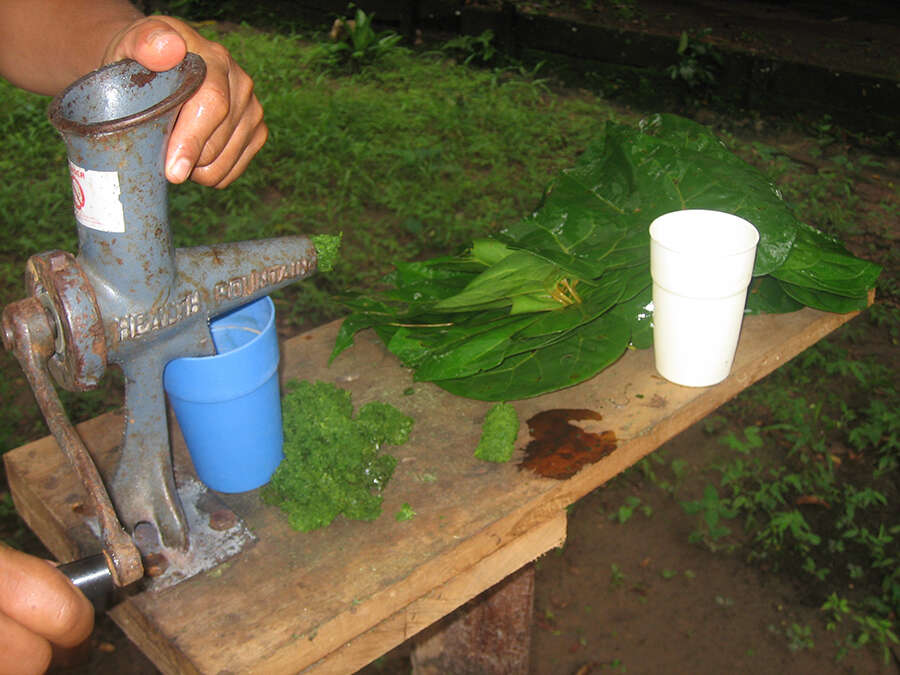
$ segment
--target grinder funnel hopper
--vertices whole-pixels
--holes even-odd
[[[164,163],[169,135],[181,106],[203,82],[206,70],[204,62],[196,54],[189,54],[176,68],[162,73],[149,72],[135,61],[122,61],[105,67],[74,83],[52,102],[48,117],[66,141],[73,192],[73,202],[79,237],[79,262],[89,278],[102,280],[118,292],[106,299],[118,304],[151,304],[167,293],[175,274],[175,260],[168,220],[167,181],[164,174]]]

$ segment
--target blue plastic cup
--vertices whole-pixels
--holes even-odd
[[[283,435],[278,374],[279,352],[275,323],[274,305],[269,297],[265,297],[211,320],[210,327],[217,353],[211,356],[178,358],[170,362],[164,371],[164,386],[188,447],[198,478],[215,491],[233,493],[251,490],[267,483],[283,457]]]

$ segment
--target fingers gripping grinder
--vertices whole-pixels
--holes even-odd
[[[51,102],[49,117],[66,142],[79,240],[78,256],[51,250],[31,257],[25,269],[29,297],[6,306],[2,318],[3,343],[19,360],[49,426],[89,494],[113,583],[123,587],[144,576],[141,552],[134,542],[137,528],[154,527],[151,536],[169,561],[184,561],[195,553],[198,536],[176,487],[162,381],[164,366],[173,358],[214,354],[208,319],[314,273],[317,255],[308,237],[295,236],[175,250],[170,233],[164,160],[169,136],[180,107],[203,82],[206,66],[198,55],[190,54],[173,70],[154,74],[131,60],[109,65],[75,82]],[[67,390],[82,391],[96,387],[109,362],[121,366],[125,381],[125,431],[117,468],[106,486],[85,446],[69,422],[48,375]]]

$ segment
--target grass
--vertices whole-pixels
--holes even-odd
[[[225,43],[255,79],[271,131],[270,141],[240,181],[221,193],[190,184],[171,188],[171,218],[177,246],[298,233],[345,233],[342,254],[335,272],[281,292],[276,299],[280,321],[289,332],[340,315],[335,292],[376,285],[393,260],[409,260],[451,250],[531,211],[551,174],[570,164],[606,121],[623,113],[588,92],[558,94],[549,82],[516,67],[477,69],[459,65],[469,57],[458,46],[421,55],[393,46],[347,67],[320,46],[295,36],[242,29],[219,33],[206,27],[207,34]],[[697,518],[693,540],[718,554],[742,554],[756,564],[794,576],[810,588],[806,598],[822,607],[823,620],[847,650],[869,644],[886,651],[895,645],[900,601],[900,529],[900,420],[895,370],[887,357],[900,336],[896,247],[897,188],[881,177],[881,160],[854,149],[854,140],[826,119],[805,132],[813,139],[799,150],[741,141],[737,124],[725,136],[738,152],[770,175],[802,218],[849,241],[856,252],[885,264],[877,303],[870,312],[748,391],[705,424],[723,452],[715,466],[693,468],[706,478],[693,494],[684,461],[646,460],[641,466],[645,477]],[[0,301],[3,306],[25,294],[21,275],[27,255],[53,248],[75,251],[76,243],[63,145],[44,117],[48,100],[0,84],[0,129],[8,145],[1,158]],[[46,433],[17,365],[6,355],[0,357],[0,449],[4,450]],[[121,383],[113,375],[99,391],[65,398],[71,417],[82,420],[121,402]],[[19,540],[21,531],[5,495],[0,492],[0,536]],[[784,637],[796,649],[814,649],[807,626],[796,625]],[[610,516],[625,527],[636,511],[652,515],[636,497]],[[613,563],[609,585],[621,586],[625,575]],[[881,201],[860,200],[862,190],[881,189]],[[873,344],[882,359],[865,358]]]
[[[835,340],[818,344],[725,407],[731,425],[747,424],[749,420],[765,420],[765,424],[727,432],[721,437],[730,449],[718,466],[719,480],[731,517],[744,525],[742,543],[749,558],[786,573],[803,585],[806,598],[833,613],[836,607],[849,608],[835,616],[852,618],[851,642],[875,643],[889,660],[890,648],[900,645],[896,636],[896,617],[900,602],[900,522],[897,518],[900,490],[900,402],[896,387],[896,372],[879,360],[855,358]]]
[[[231,33],[219,37],[257,74],[257,86],[273,135],[237,191],[223,193],[220,210],[228,218],[221,233],[226,239],[298,232],[344,232],[345,246],[336,274],[340,287],[372,286],[387,270],[389,260],[412,258],[462,245],[475,233],[488,231],[529,211],[550,175],[565,164],[601,127],[608,114],[589,98],[560,103],[540,80],[502,72],[465,70],[439,54],[422,58],[397,48],[377,64],[349,77],[330,68],[327,58],[316,64],[320,52],[295,37]],[[338,310],[329,296],[339,285],[322,280],[299,288],[288,318],[296,325],[335,316]],[[223,217],[183,206],[207,202],[206,193],[198,188],[172,203],[190,232],[206,229],[205,237],[221,234],[207,229]]]

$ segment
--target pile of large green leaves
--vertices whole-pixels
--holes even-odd
[[[839,242],[798,221],[767,178],[730,152],[707,128],[677,116],[659,115],[642,122],[638,128],[609,123],[603,140],[590,147],[573,168],[563,171],[552,181],[537,211],[489,239],[475,241],[464,253],[421,262],[399,263],[387,280],[392,288],[384,292],[345,298],[352,312],[343,323],[331,358],[350,346],[357,331],[373,327],[391,351],[423,381],[432,381],[457,395],[486,400],[512,400],[530,397],[585,381],[620,357],[629,345],[646,349],[653,340],[648,225],[660,214],[686,208],[714,209],[739,215],[757,226],[760,236],[747,312],[791,312],[805,305],[839,313],[863,308],[881,268],[851,255]]]

